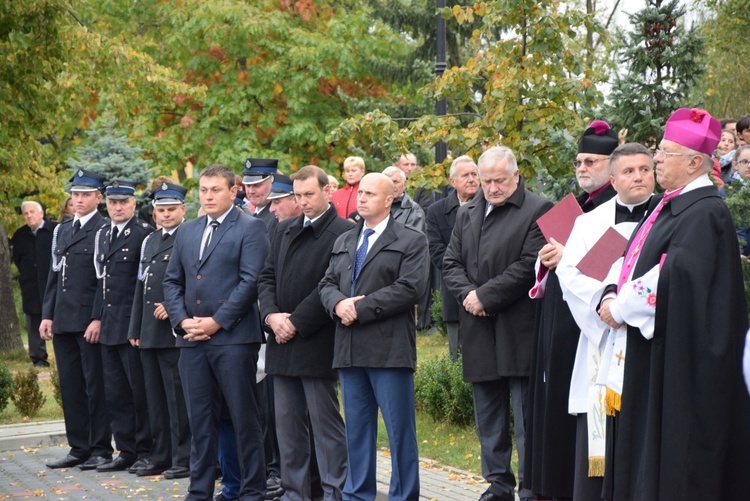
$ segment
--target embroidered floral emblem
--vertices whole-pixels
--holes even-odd
[[[649,287],[645,286],[641,280],[637,280],[632,285],[634,292],[639,296],[637,297],[645,298],[648,306],[654,308],[656,304],[657,297],[656,293],[652,291]]]

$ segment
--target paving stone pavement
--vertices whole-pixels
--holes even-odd
[[[62,457],[68,452],[62,421],[0,426],[0,500],[44,498],[59,500],[154,500],[183,499],[187,491],[188,479],[168,480],[162,476],[140,477],[123,472],[104,474],[95,472],[81,472],[77,468],[53,470],[45,467],[46,462]],[[429,460],[422,460],[420,464],[421,500],[455,501],[462,500],[477,500],[488,486],[481,477],[471,473],[440,465]],[[390,477],[390,456],[386,449],[377,454],[378,501],[387,500],[388,484]]]

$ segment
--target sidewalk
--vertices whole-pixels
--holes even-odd
[[[151,477],[139,477],[123,472],[104,474],[93,472],[81,472],[76,468],[56,470],[46,468],[46,462],[64,456],[69,450],[65,444],[64,425],[62,421],[50,422],[0,426],[0,500],[46,497],[58,500],[110,500],[115,499],[152,500],[183,499],[187,491],[188,479],[168,480],[161,476]],[[421,499],[442,501],[477,500],[485,490],[487,485],[481,477],[467,472],[440,465],[423,459],[420,463]],[[388,484],[390,476],[390,459],[388,451],[381,451],[378,455],[378,501],[387,500]]]

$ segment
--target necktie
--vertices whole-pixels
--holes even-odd
[[[73,230],[74,236],[81,228],[81,224],[80,220],[76,220],[73,225]]]
[[[362,242],[355,255],[355,263],[352,276],[351,293],[352,297],[354,294],[355,283],[360,272],[366,257],[368,249],[368,240],[371,235],[375,233],[373,229],[365,228]]]
[[[209,246],[212,239],[212,235],[213,235],[220,224],[218,220],[212,220],[208,223],[211,227],[211,230],[209,231],[207,239],[201,252],[201,261],[204,254],[207,250]]]
[[[171,235],[170,233],[164,232],[163,231],[162,238],[162,242],[165,242]]]
[[[312,223],[311,220],[305,220],[303,226],[303,228],[307,228],[307,227],[311,226]]]
[[[116,240],[119,233],[119,230],[117,226],[113,227],[113,228],[111,232],[110,245]]]

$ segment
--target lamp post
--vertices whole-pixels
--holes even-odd
[[[445,6],[445,0],[437,0],[437,5],[438,11],[436,23],[436,60],[435,73],[437,78],[441,78],[447,66],[446,61],[446,23],[440,12]],[[435,145],[435,159],[436,163],[440,163],[444,161],[447,155],[447,146],[445,142],[441,140]],[[436,116],[445,116],[447,111],[445,98],[436,101]]]

